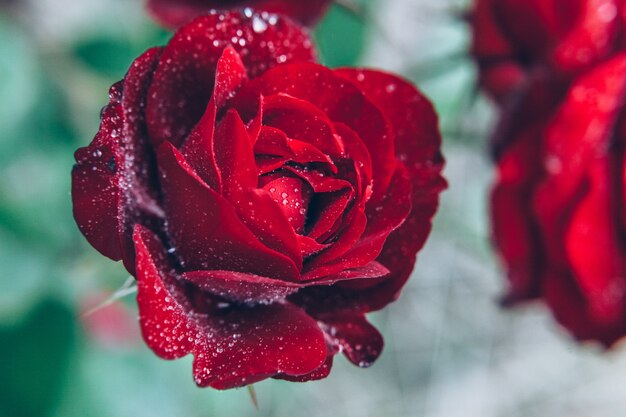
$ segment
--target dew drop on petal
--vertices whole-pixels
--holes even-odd
[[[264,32],[267,30],[268,26],[265,20],[264,20],[259,16],[255,15],[253,18],[252,27],[254,32],[259,34]]]

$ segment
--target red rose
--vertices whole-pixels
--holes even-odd
[[[477,0],[473,18],[474,41],[472,51],[479,65],[481,85],[497,100],[500,113],[492,144],[497,164],[498,178],[491,197],[491,207],[494,241],[507,269],[510,287],[505,302],[509,304],[540,297],[549,304],[558,320],[578,339],[591,339],[610,345],[626,333],[624,266],[625,252],[621,242],[624,180],[623,151],[624,119],[623,104],[625,59],[624,52],[624,2],[615,0]]]
[[[500,103],[523,85],[530,73],[547,70],[558,74],[558,78],[570,78],[606,58],[623,46],[621,19],[622,1],[618,0],[476,0],[472,19],[473,37],[472,52],[479,65],[481,85]]]
[[[101,128],[91,145],[77,151],[72,190],[76,222],[90,243],[105,256],[122,261],[137,279],[140,322],[145,341],[155,353],[166,360],[193,354],[196,384],[223,389],[247,384],[270,377],[301,381],[323,378],[329,373],[333,356],[341,350],[355,365],[368,366],[380,355],[383,342],[379,333],[366,319],[364,314],[382,308],[395,299],[413,269],[416,254],[427,237],[444,183],[436,116],[430,104],[412,85],[392,75],[369,70],[331,70],[314,62],[314,52],[306,32],[285,19],[244,12],[230,12],[199,17],[179,30],[165,48],[152,48],[134,62],[124,80],[112,87],[110,104],[103,110]]]
[[[147,5],[148,10],[154,17],[158,21],[166,27],[176,28],[188,22],[195,17],[207,13],[211,10],[226,10],[236,8],[252,7],[256,9],[285,15],[305,25],[310,25],[316,22],[325,12],[332,0],[148,0]],[[262,24],[259,20],[258,25]]]
[[[497,244],[509,268],[512,287],[510,301],[540,296],[549,304],[558,320],[578,339],[593,339],[609,345],[626,334],[626,278],[625,213],[626,169],[625,159],[626,141],[626,111],[623,100],[626,90],[626,55],[622,54],[584,75],[573,84],[555,116],[543,127],[516,142],[505,151],[498,164],[499,178],[492,197],[492,206]]]

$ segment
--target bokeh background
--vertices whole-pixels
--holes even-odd
[[[329,66],[360,65],[395,71],[416,82],[434,101],[441,117],[449,190],[445,192],[432,235],[400,300],[372,317],[385,336],[386,348],[380,360],[369,370],[358,369],[339,357],[330,378],[319,382],[296,384],[270,380],[255,385],[260,407],[255,411],[246,389],[223,392],[196,388],[191,378],[191,357],[169,363],[157,358],[140,340],[133,294],[88,316],[84,314],[128,281],[123,267],[98,255],[80,235],[71,216],[70,177],[73,150],[90,142],[97,129],[99,110],[107,101],[107,88],[123,76],[133,58],[152,45],[164,44],[171,35],[148,20],[139,0],[0,0],[0,417],[197,417],[226,416],[549,417],[605,417],[626,415],[626,348],[619,345],[611,352],[602,352],[597,346],[577,346],[538,304],[503,312],[497,304],[504,287],[499,267],[490,250],[486,202],[492,171],[486,155],[486,138],[494,116],[488,102],[474,91],[475,71],[466,53],[470,33],[462,17],[469,3],[464,0],[375,0],[359,2],[363,12],[355,15],[335,5],[315,32],[323,62]]]

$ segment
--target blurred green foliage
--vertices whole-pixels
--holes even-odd
[[[67,373],[75,341],[74,317],[71,311],[64,305],[53,301],[47,301],[40,304],[22,321],[14,326],[0,326],[0,366],[0,415],[20,417],[46,417],[53,413],[61,396],[67,385]]]
[[[355,65],[358,61],[364,48],[365,37],[367,31],[364,13],[360,16],[353,12],[343,7],[337,5],[333,5],[327,14],[317,27],[314,33],[314,37],[323,63],[331,68]],[[365,11],[366,2],[354,3]]]

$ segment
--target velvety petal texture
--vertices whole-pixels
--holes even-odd
[[[495,99],[500,114],[492,141],[498,176],[490,198],[494,241],[507,271],[509,286],[504,302],[508,305],[531,299],[542,299],[549,305],[557,319],[576,339],[597,341],[609,347],[626,334],[626,269],[624,177],[626,68],[623,16],[626,4],[617,0],[476,0],[473,16],[473,52],[479,68],[482,87]]]
[[[445,187],[437,119],[430,103],[411,84],[393,75],[371,70],[331,70],[314,62],[315,54],[305,29],[284,18],[245,10],[204,15],[181,27],[166,47],[149,50],[134,63],[124,80],[111,89],[111,103],[103,111],[101,128],[91,145],[77,151],[73,180],[74,212],[79,227],[95,248],[112,259],[123,259],[129,271],[137,278],[140,322],[146,344],[161,358],[174,359],[190,354],[194,356],[193,375],[198,385],[224,389],[246,385],[270,377],[301,382],[327,377],[336,354],[342,353],[356,366],[369,367],[382,352],[383,338],[364,315],[394,302],[413,269],[416,255],[428,236],[440,193]]]
[[[212,10],[225,10],[235,8],[252,8],[267,12],[285,15],[304,25],[312,25],[322,16],[333,0],[147,0],[146,6],[151,15],[164,26],[174,29],[188,22],[195,17],[207,13]],[[264,27],[263,22],[259,22],[256,27],[261,31]]]
[[[500,103],[505,104],[509,96],[524,86],[526,77],[539,68],[569,79],[589,69],[623,47],[623,28],[620,16],[623,6],[622,0],[475,0],[475,6],[471,17],[473,30],[472,52],[478,64],[481,86]]]

